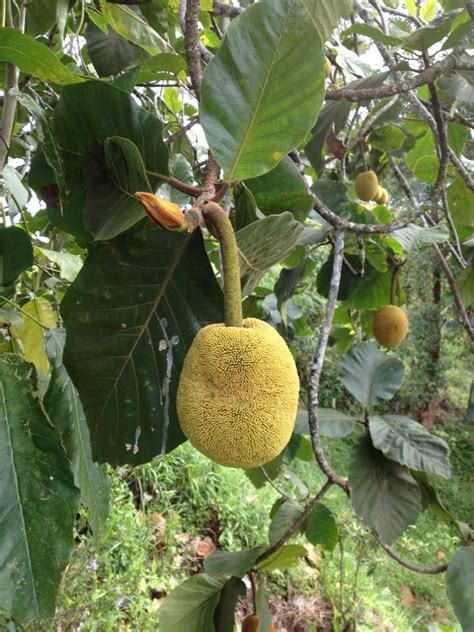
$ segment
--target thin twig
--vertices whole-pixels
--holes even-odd
[[[430,574],[432,575],[446,572],[448,565],[428,566],[419,565],[404,559],[389,546],[382,541],[376,532],[372,531],[372,534],[375,538],[381,547],[392,559],[396,560],[399,564],[412,571],[422,574]]]

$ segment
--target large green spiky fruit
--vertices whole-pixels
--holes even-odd
[[[369,170],[362,173],[357,176],[354,182],[354,188],[358,198],[366,202],[374,199],[378,195],[379,185],[377,176],[374,171]]]
[[[376,340],[382,345],[388,348],[395,348],[404,340],[408,332],[409,323],[405,312],[397,306],[393,305],[386,305],[376,312],[373,322],[373,333]]]
[[[181,427],[185,435],[198,450],[219,464],[241,468],[254,468],[270,461],[283,451],[289,440],[295,423],[299,394],[299,381],[294,360],[283,338],[268,324],[257,319],[244,319],[242,327],[227,327],[222,324],[209,325],[200,330],[186,355],[177,392],[177,409]]]

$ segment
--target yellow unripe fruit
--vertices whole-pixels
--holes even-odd
[[[299,397],[299,379],[293,358],[283,338],[269,324],[257,319],[250,318],[243,320],[243,327],[227,327],[222,324],[213,324],[205,327],[199,331],[186,355],[177,392],[177,411],[182,430],[194,447],[217,463],[231,467],[254,468],[272,460],[286,447],[294,427]]]
[[[386,204],[389,200],[389,195],[388,190],[384,188],[379,186],[378,188],[378,192],[374,199],[374,201],[378,204]]]
[[[373,171],[369,170],[358,175],[354,182],[354,188],[357,195],[360,199],[367,202],[373,200],[376,196],[378,192],[379,186],[377,175]]]
[[[332,69],[332,64],[329,58],[325,57],[324,70],[325,77],[327,78],[330,76]]]
[[[376,340],[382,345],[388,348],[395,348],[404,340],[408,332],[409,324],[408,318],[403,310],[397,306],[393,305],[386,305],[376,312],[373,322],[373,333]]]
[[[256,613],[252,615],[245,617],[242,623],[242,632],[257,632],[259,624],[259,617]],[[276,629],[272,623],[269,628],[269,632],[276,632]]]

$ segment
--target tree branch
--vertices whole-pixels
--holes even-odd
[[[308,502],[303,511],[298,518],[285,532],[282,536],[259,556],[256,561],[256,564],[258,564],[271,556],[280,548],[294,535],[295,535],[300,528],[333,484],[330,480],[327,480],[321,489],[312,500]]]
[[[367,224],[357,223],[342,219],[328,208],[318,197],[313,194],[314,198],[314,208],[329,224],[338,229],[359,234],[364,233],[370,234],[379,233],[389,233],[406,226],[417,217],[414,216],[403,219],[395,220],[392,222],[384,224]]]
[[[381,547],[390,557],[409,570],[422,574],[430,574],[432,575],[446,572],[448,565],[432,566],[422,566],[406,560],[400,556],[388,545],[381,540],[376,532],[372,531],[372,534],[375,538]]]
[[[186,5],[184,17],[184,25],[185,47],[187,61],[192,85],[197,99],[200,100],[200,91],[202,78],[201,63],[201,55],[199,33],[198,25],[199,19],[200,0],[186,0]]]
[[[321,328],[317,347],[311,370],[309,385],[309,395],[308,416],[311,441],[316,460],[320,468],[326,475],[331,483],[338,484],[348,495],[349,491],[347,482],[334,471],[324,455],[320,440],[320,432],[318,412],[320,379],[323,366],[333,318],[337,301],[342,268],[344,249],[344,231],[337,229],[334,251],[333,267],[327,305],[324,319]]]

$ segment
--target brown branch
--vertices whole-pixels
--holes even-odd
[[[186,0],[186,6],[184,18],[184,31],[186,56],[192,85],[197,99],[200,100],[200,91],[202,78],[201,61],[201,51],[199,35],[199,18],[200,0]]]
[[[469,174],[466,168],[450,146],[448,150],[449,157],[456,170],[460,176],[471,190],[474,191],[474,181]]]
[[[337,301],[342,269],[344,250],[344,230],[337,230],[334,251],[333,267],[325,316],[320,331],[318,343],[311,370],[309,385],[309,395],[308,416],[311,441],[316,460],[319,466],[328,478],[330,482],[339,486],[349,495],[348,483],[334,471],[324,455],[320,440],[320,432],[318,412],[319,398],[319,387],[321,374]]]
[[[395,220],[392,222],[384,224],[364,224],[352,222],[341,218],[329,209],[318,197],[313,194],[314,200],[314,208],[326,221],[334,227],[341,230],[360,234],[363,233],[371,234],[378,233],[390,233],[406,226],[417,217],[410,217],[403,219]]]
[[[408,13],[403,12],[383,5],[382,10],[387,13],[410,21],[414,23],[417,28],[422,26],[422,22],[417,18]]]
[[[180,129],[171,135],[164,141],[166,145],[168,145],[185,135],[198,121],[198,117],[193,117],[189,122]]]
[[[375,538],[381,547],[390,557],[409,570],[422,574],[430,574],[432,575],[446,572],[448,565],[432,566],[425,566],[419,565],[404,559],[389,546],[382,541],[376,532],[372,531],[372,534]]]
[[[257,565],[275,553],[280,548],[294,535],[295,535],[300,528],[333,484],[334,483],[328,479],[315,497],[310,501],[307,504],[298,518],[285,532],[280,538],[267,549],[257,558],[256,563]]]
[[[340,100],[354,102],[366,101],[389,97],[395,95],[409,92],[423,85],[431,83],[444,74],[456,68],[457,55],[452,53],[443,60],[434,64],[414,77],[397,81],[393,83],[372,88],[358,89],[350,89],[344,88],[336,90],[327,90],[325,100]]]

